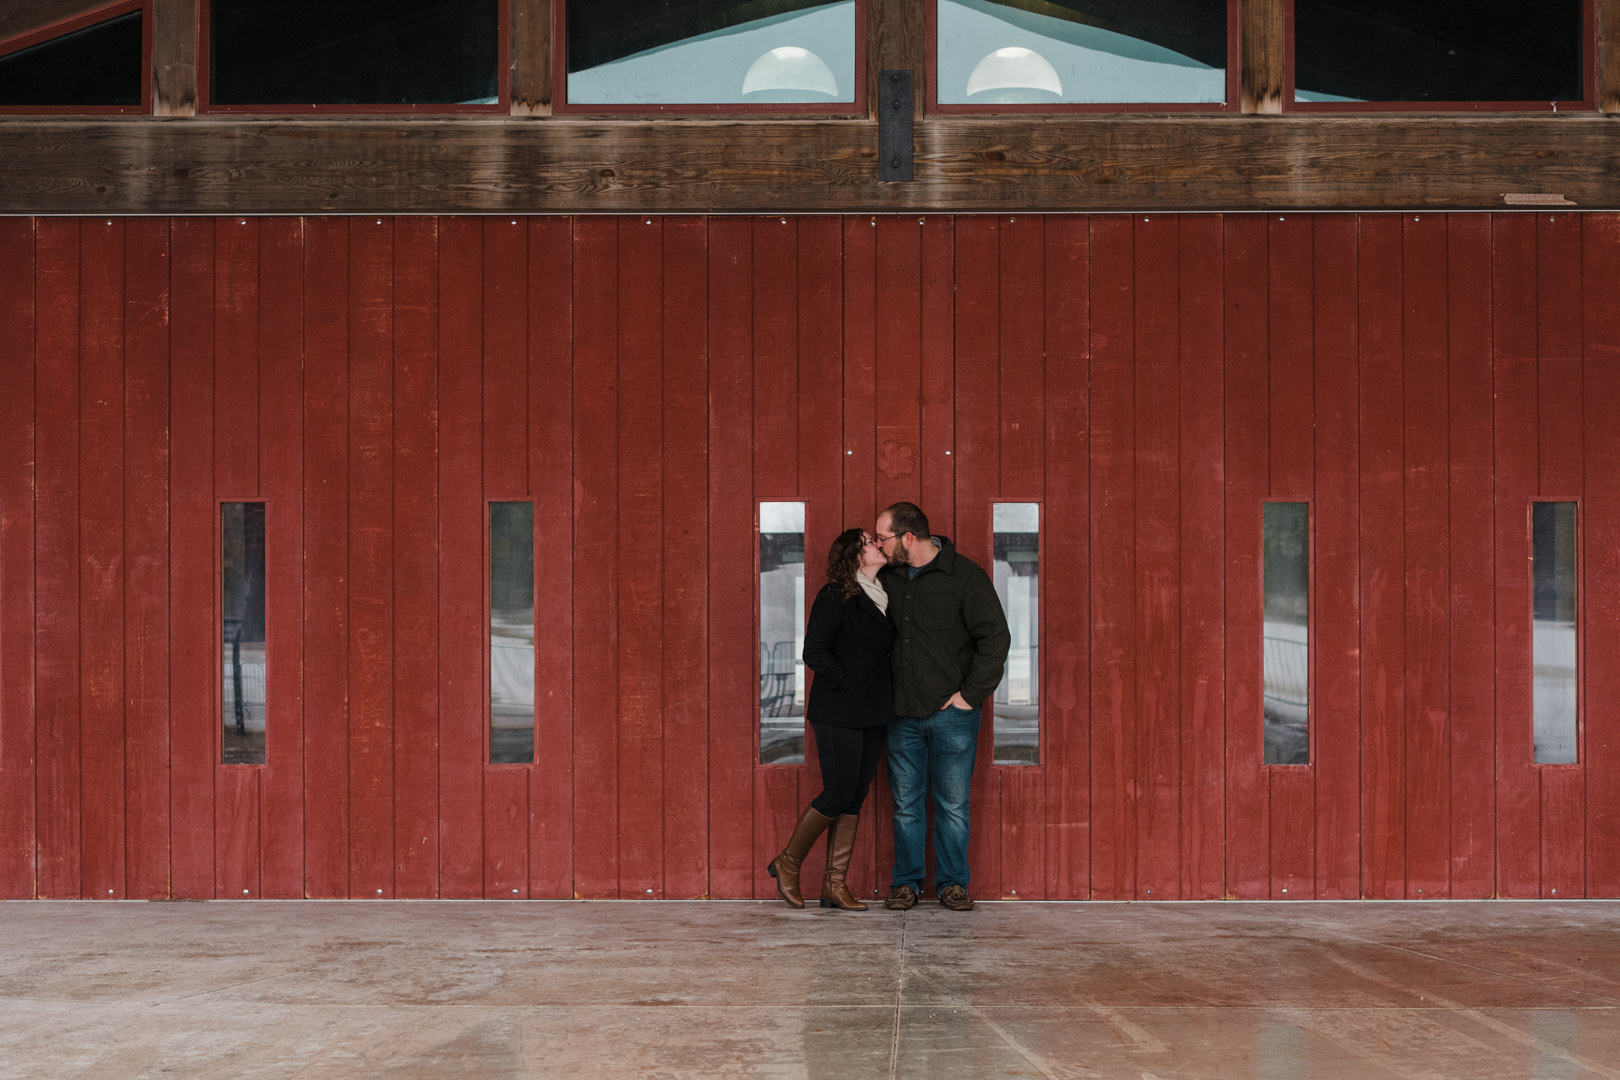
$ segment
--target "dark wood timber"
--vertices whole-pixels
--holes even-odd
[[[198,97],[198,34],[197,5],[195,0],[154,0],[153,24],[153,109],[157,116],[192,116],[196,113]]]
[[[169,214],[735,212],[1222,210],[1476,208],[1545,204],[1620,209],[1620,143],[1613,120],[1591,114],[1549,117],[1240,117],[934,117],[916,129],[915,181],[888,185],[877,182],[877,130],[873,121],[514,121],[509,119],[105,120],[0,120],[0,214]]]
[[[929,93],[927,71],[925,0],[867,0],[867,36],[866,79],[869,115],[876,117],[878,71],[885,69],[913,70],[913,116],[921,120]]]
[[[541,116],[551,114],[552,92],[552,31],[554,12],[552,0],[510,0],[512,30],[510,42],[511,60],[511,114],[518,116]]]
[[[1274,115],[1283,112],[1286,69],[1283,0],[1240,0],[1239,51],[1239,77],[1241,112],[1248,114]]]
[[[21,36],[108,5],[108,0],[5,0],[0,5],[0,45]]]
[[[1620,0],[1596,0],[1597,34],[1597,104],[1600,111],[1607,114],[1620,113]]]

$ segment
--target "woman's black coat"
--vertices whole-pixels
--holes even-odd
[[[811,722],[838,727],[866,727],[888,724],[894,719],[890,653],[894,637],[893,624],[863,591],[845,600],[840,586],[830,583],[822,588],[811,606],[802,658],[814,673],[808,700],[807,717]]]

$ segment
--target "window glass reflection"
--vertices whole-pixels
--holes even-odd
[[[531,763],[534,759],[535,681],[535,637],[533,503],[526,502],[494,502],[490,504],[490,706],[489,757],[490,763]]]
[[[1034,764],[1039,762],[1039,699],[1040,677],[1039,652],[1039,503],[998,503],[993,506],[992,577],[1008,621],[1012,640],[1005,675],[994,695],[994,762],[998,764]]]
[[[266,631],[265,503],[259,502],[221,503],[221,547],[222,655],[224,661],[222,703],[222,764],[263,764],[266,759],[266,666],[267,662]]]
[[[1171,19],[1153,5],[1123,5],[1084,0],[1035,3],[988,0],[939,0],[937,10],[937,101],[945,104],[1143,103],[1147,102],[1220,103],[1226,99],[1227,7],[1224,0],[1198,0],[1178,7]]]
[[[569,0],[567,6],[568,102],[601,105],[854,103],[856,25],[854,0],[831,3],[799,0],[762,4],[745,0],[717,3],[682,0],[603,2],[599,0]]]
[[[109,20],[0,56],[0,107],[80,106],[84,107],[135,106],[141,105],[144,57],[141,14],[137,12]]]
[[[1263,649],[1264,763],[1279,765],[1309,764],[1309,551],[1308,504],[1301,502],[1269,502],[1264,505],[1263,568]]]
[[[1532,504],[1533,707],[1534,762],[1540,764],[1571,764],[1577,762],[1578,696],[1577,670],[1576,587],[1577,520],[1574,502],[1538,502]]]
[[[1294,0],[1296,101],[1527,102],[1577,101],[1581,99],[1582,3],[1578,0],[1547,0],[1533,4],[1500,2],[1470,4],[1414,3],[1408,0]]]
[[[801,661],[805,620],[805,504],[801,502],[761,502],[759,511],[760,693],[760,763],[796,763],[804,761],[805,674]]]

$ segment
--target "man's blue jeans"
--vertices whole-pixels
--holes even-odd
[[[953,884],[968,888],[969,795],[981,720],[980,710],[962,710],[948,707],[926,718],[898,718],[887,727],[886,744],[889,777],[894,801],[894,855],[892,886],[909,885],[921,892],[925,869],[926,797],[932,792],[936,891]]]

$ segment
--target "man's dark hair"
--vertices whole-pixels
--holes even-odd
[[[890,527],[895,536],[911,533],[920,539],[927,539],[932,536],[926,515],[915,503],[903,501],[890,505],[881,513],[889,515],[891,520]]]

